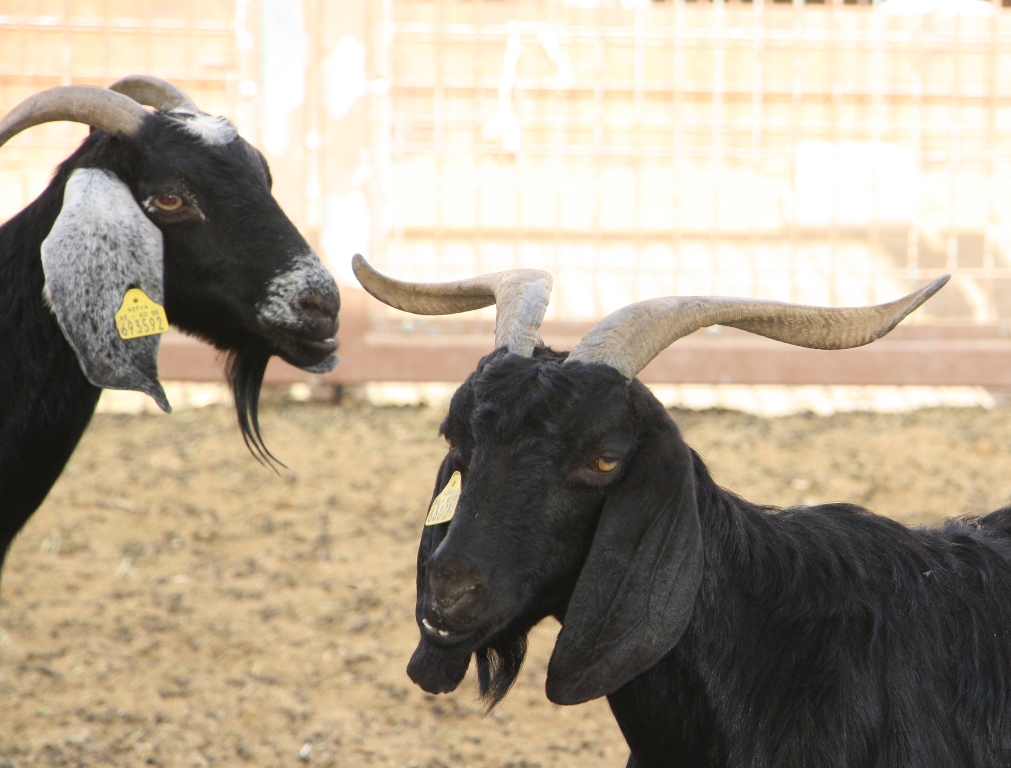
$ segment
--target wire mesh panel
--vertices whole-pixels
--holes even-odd
[[[238,96],[242,65],[237,33],[241,19],[232,0],[182,0],[174,3],[116,0],[0,0],[0,110],[4,113],[23,99],[43,89],[61,85],[87,85],[106,86],[126,74],[155,74],[176,83],[205,111],[242,118],[244,113]],[[6,220],[33,199],[47,183],[56,164],[63,160],[87,134],[87,127],[66,122],[41,125],[16,137],[0,151],[0,221]]]
[[[174,81],[206,111],[230,116],[270,160],[276,197],[345,286],[338,380],[456,378],[488,347],[493,310],[452,319],[414,319],[353,294],[350,255],[362,251],[379,267],[406,279],[448,279],[513,267],[547,268],[556,278],[545,336],[568,344],[581,328],[623,304],[658,295],[721,294],[851,306],[892,299],[946,271],[954,274],[951,286],[910,319],[931,341],[902,365],[852,361],[811,375],[809,359],[756,374],[736,346],[714,367],[669,364],[658,376],[702,381],[829,380],[868,365],[864,380],[1011,384],[1011,355],[993,341],[1005,336],[1011,320],[1011,223],[1011,14],[984,0],[884,0],[878,3],[646,0],[187,0],[170,4],[117,0],[0,0],[0,111],[47,86],[75,83],[105,85],[128,73],[148,73]],[[26,205],[87,131],[83,126],[57,122],[28,130],[0,151],[0,220]],[[424,351],[429,343],[441,345],[442,357]]]
[[[1011,240],[1001,212],[1008,210],[1011,96],[1008,19],[988,3],[912,7],[890,0],[878,5],[576,0],[394,0],[390,12],[390,129],[389,240],[379,260],[397,274],[432,279],[517,266],[545,267],[557,276],[551,318],[594,319],[624,303],[662,294],[730,294],[829,304],[854,304],[891,299],[945,270],[954,273],[953,287],[919,314],[918,321],[994,324],[1011,316]]]

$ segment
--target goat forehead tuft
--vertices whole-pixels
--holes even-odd
[[[477,429],[492,428],[500,432],[551,434],[570,421],[573,409],[580,410],[581,388],[570,372],[553,359],[537,359],[508,355],[495,360],[480,373],[474,382],[473,398],[470,403],[472,425]]]
[[[201,113],[195,113],[183,110],[173,110],[167,114],[179,122],[191,134],[199,138],[206,144],[217,146],[223,146],[229,144],[238,137],[238,131],[230,121],[223,117],[213,116]]]
[[[560,451],[559,456],[582,451],[592,444],[607,442],[614,449],[633,440],[635,410],[626,379],[608,366],[562,366],[557,363],[563,356],[552,356],[541,359],[502,357],[492,361],[473,381],[473,388],[453,406],[456,419],[465,419],[475,440],[531,445],[530,441],[549,451]]]
[[[477,373],[474,382],[475,394],[480,401],[494,401],[508,407],[524,409],[547,405],[556,410],[583,402],[595,402],[626,390],[626,381],[617,377],[605,366],[563,366],[564,355],[556,353],[530,358],[509,354],[490,359],[487,365]]]

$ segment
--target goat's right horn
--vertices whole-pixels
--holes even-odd
[[[122,78],[109,86],[109,89],[127,96],[140,104],[152,107],[163,112],[177,109],[197,114],[201,112],[184,92],[170,82],[156,77],[141,75],[130,75]]]
[[[59,121],[69,121],[81,123],[115,134],[136,135],[141,125],[150,113],[134,100],[124,95],[102,88],[91,86],[59,86],[38,93],[21,102],[0,121],[0,146],[22,131],[43,123]]]
[[[506,346],[509,351],[524,356],[531,356],[549,300],[552,283],[551,274],[538,270],[512,270],[482,275],[463,280],[438,283],[416,283],[399,281],[379,273],[361,255],[355,254],[352,264],[355,275],[367,292],[384,303],[410,313],[424,315],[454,314],[497,304],[495,340],[496,348]]]
[[[905,317],[938,291],[950,278],[945,274],[923,288],[893,302],[867,307],[845,308],[829,308],[750,299],[714,297],[675,297],[651,299],[627,306],[609,315],[584,337],[566,360],[607,364],[632,379],[658,354],[677,340],[701,328],[718,324],[733,327],[797,346],[819,349],[844,349],[864,345],[888,333]]]

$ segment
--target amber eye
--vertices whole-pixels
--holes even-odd
[[[591,463],[591,468],[599,472],[610,472],[617,468],[619,460],[606,457],[599,457]]]
[[[449,436],[444,436],[445,439],[447,444],[450,449],[454,448],[454,444],[452,440]]]
[[[166,195],[159,195],[152,198],[155,207],[163,211],[175,211],[180,209],[184,203],[182,196],[171,194]]]

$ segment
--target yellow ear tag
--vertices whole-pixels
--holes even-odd
[[[130,339],[166,333],[169,329],[168,321],[163,307],[158,304],[138,288],[131,288],[125,294],[122,305],[115,315],[117,329],[122,339]]]
[[[461,493],[461,484],[462,480],[460,472],[455,471],[446,486],[433,501],[425,522],[425,526],[436,525],[450,521],[454,516]]]

